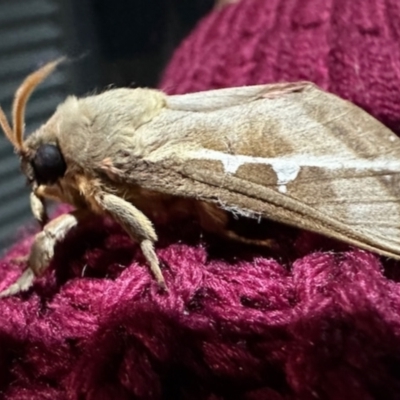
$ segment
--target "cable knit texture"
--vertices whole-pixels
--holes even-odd
[[[160,238],[157,248],[169,289],[168,293],[160,292],[150,274],[139,249],[116,224],[106,219],[93,218],[58,245],[50,270],[27,293],[0,300],[0,397],[7,399],[196,399],[291,400],[302,399],[347,400],[400,399],[400,305],[399,264],[362,251],[351,249],[306,232],[280,239],[291,249],[290,253],[268,257],[256,250],[203,235],[195,221],[181,221],[157,228]],[[399,133],[400,127],[400,3],[396,0],[243,0],[210,14],[181,45],[164,74],[161,87],[170,93],[181,93],[214,88],[280,81],[311,80],[328,90],[353,101]],[[29,235],[12,248],[0,264],[0,290],[15,280],[24,265],[20,258],[29,252],[33,237]]]
[[[400,133],[400,44],[400,3],[396,0],[271,0],[265,1],[244,0],[213,14],[201,22],[195,32],[182,44],[166,71],[161,87],[169,93],[183,93],[225,87],[284,81],[310,80],[327,90],[351,101],[362,107],[395,131]]]

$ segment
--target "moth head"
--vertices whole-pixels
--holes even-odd
[[[66,163],[58,145],[54,142],[47,142],[45,136],[41,137],[40,130],[35,136],[35,140],[24,140],[25,116],[25,111],[27,102],[34,89],[44,80],[48,77],[63,59],[59,59],[48,63],[27,77],[16,92],[13,103],[12,110],[12,127],[11,127],[5,114],[0,107],[0,124],[6,136],[13,146],[20,159],[22,170],[34,190],[40,185],[50,185],[54,183],[63,176],[66,170]]]

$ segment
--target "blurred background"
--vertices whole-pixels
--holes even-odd
[[[14,92],[28,74],[45,63],[64,54],[70,59],[37,89],[28,104],[26,116],[26,130],[28,134],[42,124],[54,111],[57,105],[63,101],[68,94],[83,95],[104,90],[109,86],[156,86],[162,71],[173,51],[201,17],[211,10],[215,0],[22,0],[0,0],[0,104],[8,116]],[[19,169],[19,162],[6,138],[1,133],[0,138],[0,251],[4,251],[16,238],[18,228],[32,220],[29,204],[29,189]]]

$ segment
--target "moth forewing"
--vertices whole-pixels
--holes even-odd
[[[182,140],[192,135],[193,140],[184,147],[175,140],[158,150],[158,157],[150,158],[154,177],[168,163],[171,177],[174,172],[187,178],[179,187],[155,180],[149,175],[140,184],[146,188],[165,192],[178,196],[192,197],[197,195],[206,201],[212,202],[227,210],[252,210],[254,214],[320,233],[378,253],[396,258],[400,257],[400,194],[397,182],[400,175],[400,141],[394,133],[356,106],[307,83],[302,83],[292,86],[272,85],[204,92],[206,98],[213,92],[214,112],[200,101],[201,93],[168,97],[168,109],[162,117],[151,122],[146,128],[148,133],[163,125],[167,125],[179,115]],[[126,170],[121,173],[128,181],[133,174]],[[277,87],[283,91],[281,96],[276,95]],[[247,100],[243,94],[247,90],[249,94]],[[244,122],[238,114],[247,116]]]
[[[216,90],[184,95],[168,96],[159,91],[147,89],[114,89],[98,95],[80,99],[72,97],[59,107],[49,121],[29,138],[22,143],[23,112],[30,93],[56,66],[52,63],[29,76],[20,89],[14,103],[14,127],[10,127],[4,115],[0,112],[0,124],[21,157],[24,168],[35,190],[31,198],[33,212],[38,219],[45,219],[43,199],[47,197],[71,203],[77,210],[49,222],[35,238],[28,260],[28,271],[14,284],[1,292],[0,296],[9,295],[30,287],[34,276],[44,272],[52,256],[55,244],[83,220],[95,212],[109,215],[122,226],[131,237],[138,242],[159,284],[165,285],[154,246],[157,236],[152,223],[153,218],[173,219],[176,213],[186,212],[199,219],[204,228],[237,240],[252,242],[251,238],[232,230],[229,224],[229,215],[269,219],[323,234],[383,255],[400,258],[400,196],[398,183],[400,171],[400,140],[380,123],[356,106],[324,91],[308,82],[274,84]],[[270,240],[261,240],[256,243],[272,244]]]
[[[324,234],[376,252],[398,258],[400,254],[400,192],[398,184],[400,173],[400,141],[397,136],[373,118],[354,105],[309,85],[301,94],[295,92],[270,102],[256,102],[251,110],[265,119],[250,118],[252,132],[269,132],[265,135],[243,134],[243,141],[230,142],[231,153],[202,148],[189,153],[185,169],[187,176],[211,183],[211,179],[217,180],[214,185],[224,186],[228,193],[238,193],[242,196],[261,200],[260,208],[249,207],[267,217]],[[249,144],[244,139],[250,135],[257,138],[257,149],[250,155]],[[201,162],[211,161],[216,163],[211,169],[218,172],[209,175],[210,168],[201,167]],[[238,206],[237,201],[226,198],[226,207]],[[189,169],[194,160],[200,161],[193,170]],[[275,204],[279,210],[271,211],[271,203]],[[244,201],[243,208],[249,208]],[[276,114],[277,109],[285,110]],[[229,121],[229,115],[223,119]]]

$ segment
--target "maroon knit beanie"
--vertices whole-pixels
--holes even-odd
[[[280,236],[290,249],[290,254],[276,254],[271,258],[256,250],[203,235],[194,221],[183,221],[156,227],[160,238],[156,248],[169,289],[168,295],[159,291],[138,248],[117,225],[97,217],[74,231],[58,246],[49,272],[27,293],[0,300],[0,399],[143,399],[344,400],[400,399],[400,265],[362,251],[349,249],[305,232],[293,237]],[[400,3],[395,0],[243,0],[238,3],[219,10],[206,17],[180,47],[166,71],[161,86],[170,94],[222,87],[279,81],[311,80],[328,90],[355,102],[400,134]],[[14,247],[0,263],[0,290],[17,278],[23,267],[16,260],[27,253],[32,242],[31,235]]]
[[[196,30],[180,47],[166,71],[161,87],[169,93],[185,93],[216,88],[286,81],[310,80],[327,90],[353,102],[365,109],[396,132],[400,133],[400,2],[396,0],[242,0],[237,4],[214,13],[200,23]]]

